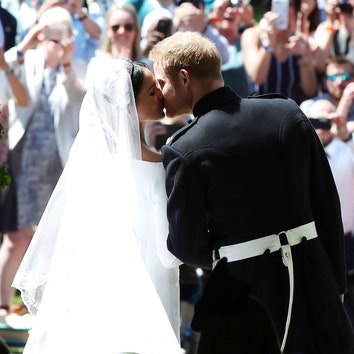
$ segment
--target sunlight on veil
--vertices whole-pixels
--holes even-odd
[[[83,353],[87,354],[133,352],[141,354],[167,354],[181,353],[180,347],[161,302],[146,270],[136,245],[133,223],[138,198],[132,164],[133,159],[141,159],[139,125],[130,77],[119,60],[96,85],[88,90],[83,102],[80,114],[80,129],[71,151],[69,160],[46,208],[30,246],[16,275],[13,286],[20,290],[24,301],[30,312],[36,316],[24,353],[42,354]]]

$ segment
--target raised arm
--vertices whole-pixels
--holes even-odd
[[[19,106],[27,106],[29,101],[28,96],[28,94],[26,88],[15,74],[15,72],[13,68],[9,66],[9,65],[6,61],[4,56],[4,52],[3,48],[0,47],[0,70],[2,70],[5,74],[15,100],[15,103]]]

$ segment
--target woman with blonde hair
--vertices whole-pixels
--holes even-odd
[[[102,69],[114,59],[124,58],[129,58],[132,60],[136,60],[141,57],[140,42],[140,26],[135,8],[129,4],[124,4],[122,5],[113,5],[108,9],[106,17],[106,29],[104,33],[103,41],[101,49],[94,58],[90,60],[87,70],[85,82],[85,86],[89,87],[94,80],[102,74]]]

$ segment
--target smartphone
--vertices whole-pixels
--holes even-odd
[[[48,26],[43,29],[43,32],[46,38],[52,40],[56,41],[60,41],[65,34],[66,36],[67,31],[67,27],[64,25],[57,25],[55,26]]]
[[[157,31],[163,33],[165,36],[166,37],[170,35],[171,35],[172,27],[172,21],[173,20],[165,18],[167,19],[160,19],[158,22],[157,27]]]
[[[332,122],[330,119],[326,118],[309,118],[310,121],[314,129],[320,129],[329,131],[330,130],[332,126]]]
[[[284,30],[288,28],[288,24],[289,18],[288,20],[289,12],[289,0],[272,0],[271,10],[279,14],[279,16],[275,21],[275,25],[278,30]]]

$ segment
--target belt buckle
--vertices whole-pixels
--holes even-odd
[[[278,233],[279,240],[282,247],[283,246],[288,245],[289,243],[286,232],[284,231],[280,231],[282,232]]]

